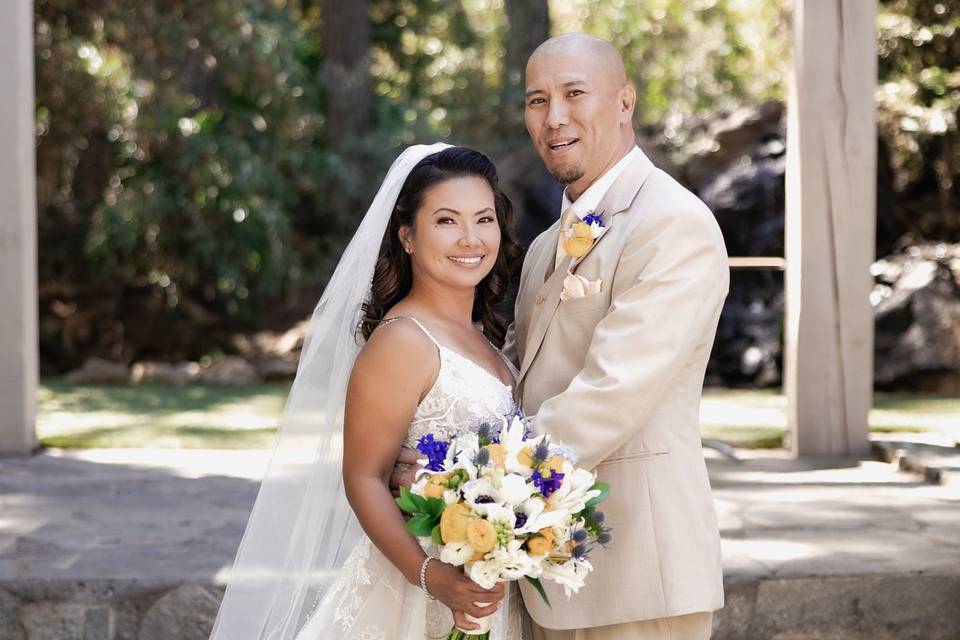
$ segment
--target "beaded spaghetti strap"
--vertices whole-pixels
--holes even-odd
[[[434,344],[439,349],[443,348],[440,344],[419,320],[412,316],[399,316],[383,320],[380,324],[381,327],[397,320],[407,319],[413,321]]]

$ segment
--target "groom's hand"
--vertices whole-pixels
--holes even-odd
[[[421,468],[416,462],[424,456],[418,451],[413,449],[401,448],[400,453],[390,478],[390,489],[394,496],[399,496],[401,486],[409,489],[415,480],[416,472]]]

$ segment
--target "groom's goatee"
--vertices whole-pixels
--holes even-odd
[[[576,181],[583,177],[584,171],[578,168],[576,169],[568,169],[564,171],[550,171],[551,175],[559,182],[565,185],[567,185]]]

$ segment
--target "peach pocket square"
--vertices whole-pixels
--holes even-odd
[[[601,278],[591,281],[582,276],[568,272],[564,280],[560,297],[561,301],[565,301],[582,298],[600,293],[602,285]]]

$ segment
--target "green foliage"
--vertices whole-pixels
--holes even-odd
[[[405,524],[407,530],[414,536],[436,538],[439,534],[439,522],[446,503],[441,499],[435,498],[424,498],[413,493],[405,487],[400,487],[400,496],[395,501],[399,508],[413,516]]]
[[[615,44],[624,56],[628,76],[638,88],[639,97],[636,120],[641,127],[649,127],[665,144],[676,147],[688,143],[690,121],[770,99],[782,99],[784,78],[788,70],[789,59],[783,55],[789,36],[790,3],[780,0],[745,2],[741,0],[696,0],[685,2],[670,0],[626,1],[569,0],[553,3],[554,32],[581,31],[606,39]]]
[[[449,139],[485,150],[498,160],[529,144],[519,127],[516,87],[501,87],[507,31],[504,0],[369,0],[371,25],[372,123],[370,131],[335,153],[326,142],[325,96],[338,88],[322,86],[322,2],[311,0],[213,0],[205,3],[110,0],[37,0],[35,6],[42,353],[62,368],[93,352],[123,359],[135,358],[152,343],[158,356],[194,357],[228,343],[208,328],[261,328],[278,309],[301,315],[314,303],[398,148],[414,141]],[[648,0],[554,0],[550,5],[553,33],[582,31],[610,39],[625,55],[629,76],[641,90],[636,124],[680,158],[696,145],[696,124],[708,115],[782,96],[787,64],[789,3],[785,0]],[[920,184],[956,197],[959,90],[957,12],[949,3],[887,0],[880,10],[880,123],[902,185]],[[154,325],[167,328],[160,342]]]
[[[878,125],[890,151],[898,188],[921,187],[925,183],[944,196],[940,206],[950,207],[955,217],[960,198],[960,191],[955,186],[960,175],[960,132],[957,121],[960,108],[960,7],[945,0],[930,2],[918,0],[888,0],[881,2],[878,18],[879,44],[879,110]]]

